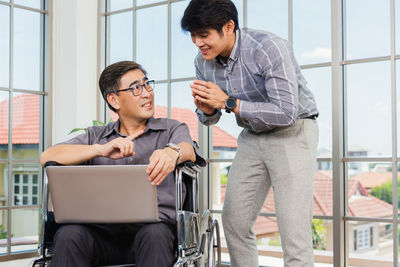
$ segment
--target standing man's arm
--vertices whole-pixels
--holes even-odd
[[[292,50],[287,42],[281,39],[272,40],[268,48],[260,49],[257,53],[254,58],[257,64],[261,66],[261,73],[265,81],[265,88],[269,101],[267,102],[253,102],[245,100],[237,100],[237,107],[232,111],[245,122],[247,128],[256,132],[268,130],[278,127],[288,126],[294,124],[297,118],[298,106],[298,87],[296,69],[296,63],[292,54]],[[193,95],[197,96],[197,101],[210,108],[221,109],[225,108],[225,102],[228,97],[221,88],[212,82],[200,81],[196,80],[191,86]],[[241,89],[246,91],[246,88]]]
[[[220,110],[220,109],[210,106],[203,101],[201,101],[193,90],[192,89],[192,94],[194,101],[195,104],[197,108],[196,113],[200,122],[205,125],[207,126],[215,124],[218,122],[222,114]],[[197,80],[205,80],[200,69],[204,67],[199,65],[198,57],[196,57],[194,63],[196,72],[196,76]]]

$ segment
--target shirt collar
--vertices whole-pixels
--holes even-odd
[[[227,67],[228,66],[231,72],[233,69],[233,67],[237,60],[239,55],[240,47],[240,29],[237,29],[235,33],[235,42],[229,57],[227,63],[225,63],[221,60],[219,56],[216,59],[217,62],[225,67]]]
[[[156,119],[153,117],[148,120],[145,131],[146,132],[150,130],[155,130],[153,131],[162,130],[167,130],[167,125],[166,120],[158,119]],[[108,136],[114,133],[115,133],[120,136],[126,136],[119,132],[120,122],[119,118],[117,121],[111,122],[106,126],[107,128],[106,133],[105,131],[105,136]]]

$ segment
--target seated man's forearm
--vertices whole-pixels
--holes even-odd
[[[40,156],[40,161],[43,166],[48,161],[55,161],[61,164],[66,165],[72,165],[79,164],[83,162],[87,161],[99,156],[99,152],[94,145],[82,145],[64,144],[62,145],[58,145],[51,147],[42,153],[41,158]]]
[[[195,162],[196,160],[196,155],[193,147],[191,144],[184,142],[182,142],[178,144],[182,152],[182,158],[178,164],[186,161],[190,161]]]

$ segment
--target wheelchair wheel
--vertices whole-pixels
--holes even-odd
[[[217,220],[213,218],[210,222],[209,232],[208,233],[209,235],[207,247],[208,251],[208,267],[221,267],[221,249],[220,238],[219,225]]]

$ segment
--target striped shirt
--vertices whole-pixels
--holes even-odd
[[[285,40],[271,33],[244,28],[236,31],[236,41],[226,64],[217,57],[216,59],[205,61],[200,52],[195,59],[196,76],[198,80],[210,81],[216,84],[228,95],[240,99],[239,112],[236,118],[238,125],[255,132],[265,132],[278,127],[288,126],[294,124],[296,120],[318,114],[315,100],[313,94],[306,86],[306,82],[295,59],[291,45]],[[196,112],[200,121],[207,126],[218,122],[222,114],[220,110],[210,117],[197,108]]]

